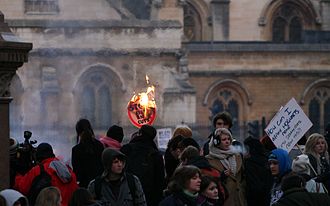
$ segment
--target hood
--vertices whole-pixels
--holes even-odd
[[[4,189],[6,190],[2,190],[0,193],[6,200],[7,206],[13,206],[16,201],[21,198],[25,200],[27,204],[27,202],[28,202],[26,197],[19,192],[15,190],[11,189]]]
[[[272,150],[270,156],[269,154],[269,158],[277,160],[279,163],[280,176],[282,176],[286,173],[290,171],[291,171],[291,166],[292,162],[289,156],[288,152],[282,149],[279,148],[277,149]]]
[[[71,173],[68,167],[62,162],[58,160],[53,160],[49,165],[49,167],[53,169],[56,173],[57,175],[64,184],[65,182],[65,184],[70,182],[72,178]]]
[[[102,161],[104,168],[104,172],[102,176],[107,176],[111,171],[112,163],[115,158],[122,159],[120,160],[126,161],[126,156],[121,152],[112,148],[106,148],[102,153]]]

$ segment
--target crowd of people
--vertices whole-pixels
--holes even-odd
[[[243,143],[238,144],[244,150],[238,150],[233,147],[235,140],[231,131],[232,119],[229,113],[223,112],[216,115],[212,122],[214,128],[204,145],[200,145],[192,138],[193,134],[191,129],[185,125],[175,129],[163,156],[154,141],[158,131],[153,126],[144,125],[132,135],[130,141],[126,144],[122,145],[124,134],[123,128],[117,125],[111,126],[104,137],[96,138],[90,122],[86,119],[81,119],[76,123],[77,143],[72,149],[70,166],[56,157],[50,144],[44,142],[39,144],[36,149],[36,159],[38,163],[24,174],[17,173],[9,188],[0,192],[0,206],[124,206],[301,206],[330,206],[329,190],[330,186],[330,166],[328,142],[330,138],[330,125],[325,135],[314,133],[307,138],[304,151],[296,157],[290,157],[287,151],[275,147],[267,137],[260,139],[253,137],[246,138]]]

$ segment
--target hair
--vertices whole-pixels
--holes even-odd
[[[329,162],[328,145],[326,141],[324,136],[318,133],[315,133],[309,136],[305,145],[304,153],[306,154],[310,154],[314,156],[317,160],[319,159],[318,156],[320,156],[316,153],[314,148],[318,141],[320,139],[324,140],[325,144],[325,155],[327,162]]]
[[[200,193],[203,193],[212,182],[216,184],[218,189],[218,184],[216,178],[209,176],[202,176],[201,179],[200,189]]]
[[[182,136],[182,135],[178,135],[174,137],[169,140],[167,147],[170,151],[176,150],[177,149],[179,144],[185,137]]]
[[[57,206],[61,205],[61,195],[60,191],[57,187],[51,186],[49,187],[47,187],[41,190],[36,199],[36,201],[35,206],[43,206],[47,205],[48,206]]]
[[[198,143],[192,138],[185,138],[181,140],[178,144],[178,149],[179,147],[182,151],[183,150],[189,146],[192,146],[199,150],[200,150],[200,147]]]
[[[177,168],[176,169],[168,185],[169,190],[174,193],[182,191],[186,189],[191,178],[192,178],[197,174],[199,174],[200,177],[201,175],[200,169],[195,166],[191,165],[185,165]]]
[[[293,188],[305,188],[306,184],[306,183],[305,179],[301,176],[293,172],[290,173],[284,176],[281,182],[281,189],[282,191],[286,191]]]
[[[195,147],[191,145],[189,145],[189,146],[185,148],[182,152],[180,156],[180,159],[182,162],[186,160],[190,160],[196,157],[200,156],[199,150]]]
[[[6,206],[7,204],[6,205],[6,200],[1,194],[0,197],[0,206]]]
[[[96,202],[93,198],[92,194],[85,188],[78,188],[78,189],[74,191],[69,202],[68,206],[83,206],[92,204]]]
[[[94,133],[91,125],[89,121],[90,120],[85,119],[81,119],[76,123],[76,127],[77,143],[79,139],[79,137],[85,130],[89,130],[89,131],[94,137]]]
[[[179,126],[181,127],[177,127],[174,131],[172,137],[173,138],[179,135],[181,135],[186,138],[191,138],[192,136],[192,130],[187,126]]]
[[[216,114],[213,119],[212,123],[214,128],[216,127],[216,123],[218,119],[221,119],[225,122],[223,123],[229,125],[229,129],[230,128],[233,126],[232,119],[231,115],[227,112],[222,112],[217,114]]]

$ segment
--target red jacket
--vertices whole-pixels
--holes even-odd
[[[63,166],[55,156],[54,158],[49,158],[42,161],[45,170],[52,178],[52,185],[58,188],[61,192],[62,199],[61,206],[67,206],[71,197],[72,193],[78,188],[76,177],[72,170],[69,166]],[[15,179],[15,184],[14,188],[21,192],[22,194],[27,195],[29,191],[32,184],[33,179],[40,174],[40,168],[37,164],[37,166],[33,167],[30,171],[23,176],[18,174]],[[62,177],[60,179],[59,175]]]

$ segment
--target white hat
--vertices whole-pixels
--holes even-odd
[[[23,198],[26,203],[28,202],[26,197],[19,192],[15,190],[11,189],[4,189],[6,190],[2,190],[0,193],[6,200],[7,206],[13,206],[15,202],[16,202],[20,199]]]
[[[308,156],[305,154],[303,154],[298,156],[293,160],[292,165],[292,171],[297,173],[300,174],[306,174],[310,175],[310,164],[311,166]]]

